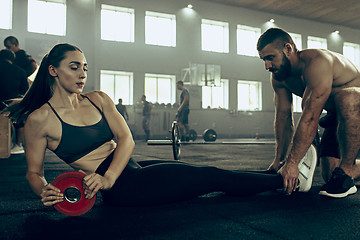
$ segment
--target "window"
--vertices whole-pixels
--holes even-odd
[[[242,25],[238,25],[237,28],[237,53],[241,55],[252,56],[258,56],[258,53],[256,44],[261,34],[261,29],[259,28],[250,27]]]
[[[13,4],[12,0],[2,0],[0,4],[0,28],[5,29],[11,29],[12,27],[12,2]]]
[[[261,82],[253,81],[247,81],[239,80],[238,83],[238,110],[241,111],[258,111],[262,110],[262,98],[261,96],[262,86]]]
[[[127,42],[134,42],[134,9],[117,7],[115,6],[106,5],[102,4],[101,7],[101,39],[105,40]]]
[[[343,51],[343,55],[346,57],[358,66],[360,66],[360,45],[358,44],[350,43],[348,42],[344,42]]]
[[[28,31],[32,32],[56,35],[65,36],[66,30],[66,0],[28,0]]]
[[[122,98],[125,105],[133,105],[133,73],[127,72],[113,71],[101,70],[100,77],[100,90],[104,92],[109,95],[109,97],[113,100],[115,104],[117,103],[119,98]]]
[[[203,86],[202,89],[202,108],[219,108],[228,109],[229,107],[229,80],[221,79],[221,85],[218,87],[213,87]]]
[[[325,38],[321,38],[317,37],[308,36],[308,42],[307,40],[308,48],[319,49],[327,49],[327,40]]]
[[[202,19],[201,29],[202,33],[202,50],[205,51],[217,52],[224,53],[228,53],[229,51],[229,24],[225,22],[214,21],[210,20]]]
[[[175,98],[176,92],[175,88],[176,82],[175,76],[169,75],[149,74],[145,74],[145,93],[147,100],[153,103],[171,103],[171,104],[175,103]]]
[[[302,112],[302,108],[301,103],[302,105],[302,98],[294,94],[292,94],[293,100],[293,112]]]
[[[163,46],[176,47],[176,19],[175,15],[166,14],[146,11],[145,22],[145,43],[153,45]]]
[[[301,34],[293,33],[289,33],[289,34],[292,38],[296,46],[299,51],[302,50],[302,38]]]

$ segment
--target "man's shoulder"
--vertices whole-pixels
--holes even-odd
[[[26,57],[31,56],[27,54],[25,50],[21,49],[15,52],[16,57]]]
[[[182,91],[182,93],[187,94],[189,93],[189,90],[186,88],[185,87]]]

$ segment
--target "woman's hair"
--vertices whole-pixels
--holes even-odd
[[[17,122],[24,122],[31,113],[42,106],[44,104],[53,96],[53,89],[55,78],[49,74],[49,66],[59,67],[61,61],[66,57],[66,53],[70,51],[78,51],[82,52],[79,48],[73,45],[65,43],[61,43],[63,44],[58,44],[53,47],[48,54],[45,55],[42,60],[38,71],[34,81],[22,100],[19,102],[11,105],[4,110],[4,112],[9,112],[9,117]]]

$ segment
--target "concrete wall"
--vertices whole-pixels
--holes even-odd
[[[99,90],[99,84],[100,70],[113,70],[134,72],[134,104],[139,100],[144,91],[144,73],[168,74],[175,75],[180,79],[181,69],[188,66],[188,62],[216,64],[222,65],[222,78],[230,80],[229,105],[230,110],[217,110],[201,109],[201,97],[196,89],[191,90],[192,98],[190,121],[192,127],[199,133],[208,128],[214,128],[220,137],[230,137],[253,136],[258,132],[263,136],[272,136],[274,111],[272,90],[269,81],[269,73],[265,71],[263,62],[257,57],[251,57],[236,55],[236,28],[238,24],[260,27],[263,31],[269,27],[267,21],[271,18],[275,18],[277,26],[294,33],[303,34],[303,48],[306,48],[306,39],[308,35],[327,38],[329,49],[341,53],[343,41],[360,43],[360,30],[336,26],[336,30],[340,31],[341,38],[333,39],[331,34],[335,29],[332,25],[256,11],[197,0],[192,0],[193,10],[185,9],[188,2],[173,0],[67,0],[67,34],[63,37],[33,33],[27,32],[27,0],[14,0],[13,6],[14,12],[12,30],[0,30],[0,41],[9,35],[15,35],[20,40],[20,46],[29,52],[40,63],[41,58],[55,43],[68,42],[79,46],[85,53],[89,66],[88,81],[84,91]],[[130,43],[104,41],[100,39],[100,14],[101,4],[106,4],[135,9],[135,43]],[[172,14],[176,14],[177,26],[177,46],[173,48],[148,45],[145,44],[144,18],[146,10]],[[200,27],[202,18],[229,22],[230,32],[230,53],[219,53],[205,52],[201,50],[201,32]],[[262,101],[263,110],[259,112],[237,112],[237,80],[253,80],[262,82]],[[154,136],[162,137],[168,135],[167,131],[175,114],[175,109],[162,108],[153,109],[153,119],[151,129]],[[142,137],[141,114],[136,106],[128,106],[130,117],[129,124],[138,137]],[[295,120],[299,117],[296,113]]]

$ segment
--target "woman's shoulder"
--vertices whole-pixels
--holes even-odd
[[[101,91],[93,91],[85,94],[82,94],[89,98],[96,103],[99,103],[100,105],[104,104],[109,103],[110,100],[112,102],[111,98],[105,93]]]
[[[45,104],[39,108],[34,111],[30,114],[29,115],[27,119],[27,123],[28,122],[39,124],[43,124],[46,123],[49,119],[51,109],[49,105]]]

